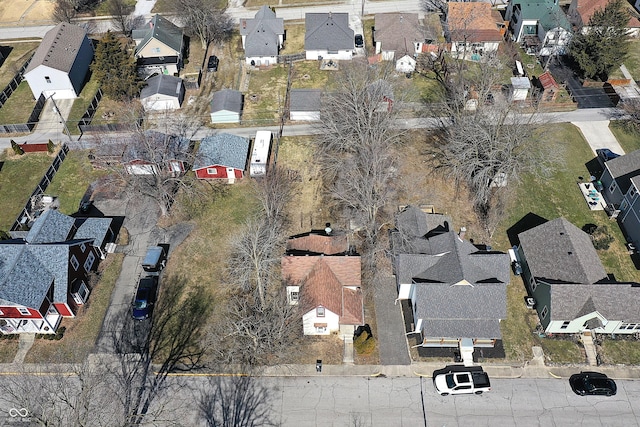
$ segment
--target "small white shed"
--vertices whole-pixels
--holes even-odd
[[[511,77],[512,93],[512,99],[515,101],[521,101],[526,100],[531,86],[530,80],[526,77]]]

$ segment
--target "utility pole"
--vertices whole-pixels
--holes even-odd
[[[68,137],[70,142],[74,141],[73,140],[70,134],[70,132],[67,126],[67,123],[65,119],[62,115],[53,97],[56,94],[54,93],[48,98],[52,101],[54,108],[54,110],[58,115],[64,127],[64,129]]]

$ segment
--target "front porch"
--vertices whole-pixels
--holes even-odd
[[[63,317],[55,310],[55,312],[50,312],[43,318],[32,318],[28,319],[20,318],[4,318],[0,319],[0,331],[4,334],[18,334],[27,333],[50,334],[55,334],[58,327]]]

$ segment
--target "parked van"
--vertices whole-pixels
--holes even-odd
[[[272,133],[269,131],[257,131],[253,144],[253,148],[251,156],[250,167],[250,176],[253,177],[262,176],[266,174],[272,139]]]
[[[166,264],[168,245],[159,245],[148,248],[147,252],[142,263],[142,266],[145,272],[146,272],[150,275],[158,276]]]

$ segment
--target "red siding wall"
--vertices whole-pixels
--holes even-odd
[[[36,152],[48,152],[48,144],[46,143],[30,143],[24,142],[26,143],[20,144],[20,146],[25,153]]]
[[[73,313],[66,303],[61,303],[57,302],[53,304],[57,311],[64,317],[74,317]]]
[[[202,179],[228,179],[227,171],[226,167],[217,165],[213,165],[205,168],[202,168],[195,170],[197,178]],[[207,169],[214,169],[218,172],[215,174],[209,174]],[[237,178],[237,173],[236,176]]]

